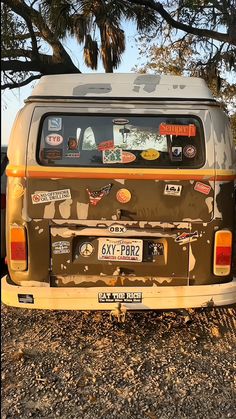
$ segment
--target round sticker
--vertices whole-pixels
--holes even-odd
[[[133,153],[124,151],[122,153],[122,163],[129,163],[135,160],[136,158],[136,157]]]
[[[194,158],[196,154],[197,151],[195,146],[191,145],[186,145],[183,150],[183,152],[185,156],[185,157],[190,158]]]
[[[141,157],[146,160],[154,160],[158,158],[159,158],[160,154],[157,150],[153,149],[148,149],[141,152]]]
[[[93,245],[89,242],[85,242],[81,244],[79,248],[79,252],[81,256],[86,257],[87,257],[91,256],[94,250],[94,249]]]
[[[52,133],[52,134],[47,135],[45,139],[45,142],[51,146],[56,146],[60,145],[63,141],[63,137],[60,135],[56,133]]]
[[[129,202],[131,198],[131,194],[129,190],[125,189],[121,188],[123,189],[119,189],[116,195],[116,199],[121,203],[125,203]]]

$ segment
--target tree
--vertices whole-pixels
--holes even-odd
[[[159,2],[151,0],[28,0],[2,0],[2,69],[5,82],[2,87],[17,87],[28,83],[33,78],[39,77],[43,74],[66,73],[80,72],[78,67],[74,63],[63,45],[66,36],[75,36],[79,44],[84,44],[84,58],[87,65],[95,70],[100,53],[105,71],[111,72],[118,67],[125,48],[125,34],[121,28],[121,23],[126,19],[135,21],[140,35],[141,49],[144,41],[146,57],[150,52],[151,64],[153,64],[153,49],[158,39],[155,59],[157,72],[162,72],[161,61],[167,57],[171,72],[178,74],[185,72],[202,76],[214,83],[216,93],[225,88],[222,75],[222,70],[236,71],[236,5],[235,0],[166,0]],[[45,52],[45,45],[49,45],[51,54]]]
[[[96,70],[99,55],[101,56],[105,72],[111,72],[119,66],[125,47],[125,34],[121,27],[121,23],[124,19],[135,20],[140,31],[157,24],[153,11],[144,14],[145,5],[131,5],[128,1],[114,0],[27,0],[2,0],[1,4],[2,14],[2,63],[3,80],[2,89],[22,86],[34,79],[46,74],[71,73],[80,73],[79,69],[75,64],[63,45],[66,36],[75,37],[79,44],[84,44],[84,60],[88,67]],[[50,46],[50,53],[46,52],[46,46]]]
[[[228,71],[235,75],[236,69],[236,0],[210,0],[206,1],[198,0],[186,0],[172,1],[166,0],[161,3],[150,0],[130,0],[134,4],[145,5],[147,9],[155,11],[159,16],[158,23],[155,29],[150,28],[138,38],[141,56],[149,57],[145,64],[141,66],[141,71],[151,70],[157,73],[183,74],[187,75],[203,77],[208,83],[215,94],[221,92],[223,97],[229,94],[228,89],[228,84],[225,79],[225,75]],[[235,86],[230,85],[230,90],[232,98],[236,91]]]

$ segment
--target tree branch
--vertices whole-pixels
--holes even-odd
[[[226,33],[223,33],[212,30],[193,27],[183,23],[179,22],[172,18],[172,16],[165,10],[160,2],[156,2],[153,0],[129,0],[130,3],[135,4],[146,6],[160,14],[166,22],[170,25],[175,28],[194,35],[201,37],[205,37],[214,39],[221,42],[230,43],[236,46],[236,35],[234,34],[230,36]]]
[[[7,88],[11,89],[16,88],[22,87],[26,85],[32,81],[40,78],[41,76],[41,74],[37,74],[39,75],[32,75],[23,81],[21,82],[16,82],[12,80],[12,83],[8,83],[1,85],[1,90],[3,90]]]

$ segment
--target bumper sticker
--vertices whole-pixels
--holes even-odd
[[[55,118],[50,118],[48,121],[48,130],[51,131],[57,131],[61,130],[62,126],[62,118],[58,117],[53,117]]]
[[[60,135],[56,133],[52,133],[52,134],[47,135],[45,139],[45,141],[48,145],[53,146],[57,146],[61,144],[62,144],[63,140],[63,137]]]
[[[157,150],[153,149],[148,149],[141,152],[141,157],[146,160],[155,160],[159,158],[160,157],[160,153]]]
[[[203,194],[208,195],[210,193],[211,187],[210,185],[206,185],[206,184],[200,182],[196,182],[195,187],[194,185],[194,190],[195,190]]]
[[[164,194],[164,195],[175,196],[180,196],[181,194],[182,189],[182,185],[178,185],[169,184],[165,185]]]
[[[89,189],[86,189],[86,192],[87,190],[89,196],[89,200],[91,204],[92,205],[96,206],[101,199],[105,196],[108,195],[112,187],[112,184],[109,184],[97,191],[89,191]]]
[[[102,292],[98,293],[98,302],[101,303],[121,302],[128,303],[141,303],[142,301],[142,293],[140,292]]]
[[[71,199],[71,194],[70,189],[64,189],[64,190],[45,192],[37,192],[31,195],[32,201],[33,204],[37,204],[49,202],[58,201],[62,200]]]
[[[192,137],[196,136],[196,127],[194,124],[184,125],[176,125],[160,123],[159,131],[160,135],[165,135],[184,136]]]

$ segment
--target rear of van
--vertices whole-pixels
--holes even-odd
[[[9,146],[7,230],[9,276],[4,278],[2,288],[2,301],[9,305],[34,308],[97,310],[112,310],[119,302],[129,310],[182,308],[233,304],[236,300],[236,284],[231,270],[234,212],[233,192],[235,175],[235,157],[228,121],[201,79],[191,78],[126,74],[46,76],[42,78],[15,121]]]

